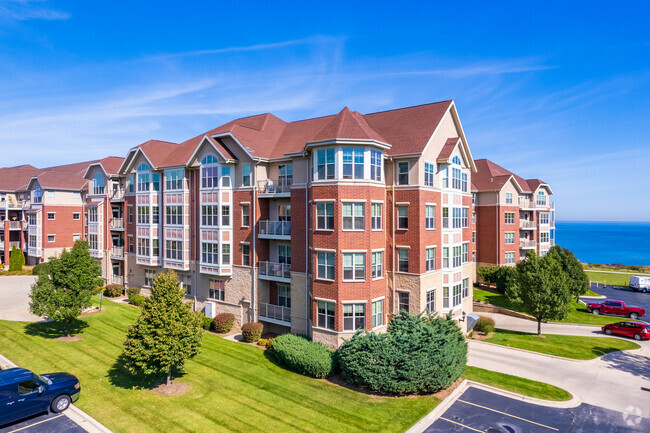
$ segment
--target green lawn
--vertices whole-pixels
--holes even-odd
[[[627,320],[627,318],[610,316],[594,315],[588,312],[584,304],[572,301],[570,304],[570,310],[566,319],[560,321],[560,323],[569,323],[595,325],[601,326],[607,324]],[[516,311],[521,311],[514,305],[503,295],[475,288],[474,291],[474,300],[478,300]]]
[[[487,342],[562,357],[585,360],[595,358],[604,354],[620,350],[628,350],[640,348],[637,344],[619,339],[603,337],[591,337],[556,335],[543,335],[540,337],[534,334],[520,332],[500,329],[496,329],[491,337],[485,340]]]
[[[629,282],[630,276],[635,275],[640,275],[633,273],[623,273],[625,274],[602,272],[592,271],[586,270],[586,274],[587,274],[590,281],[595,283],[596,282],[603,284],[619,286],[629,286]]]
[[[495,387],[527,396],[546,400],[557,401],[566,401],[571,399],[572,395],[565,390],[546,383],[531,380],[520,377],[470,366],[466,366],[463,376],[466,379],[478,382]]]
[[[275,365],[260,348],[228,341],[211,334],[204,335],[202,354],[187,363],[184,376],[176,379],[192,387],[184,396],[159,396],[146,388],[152,385],[145,380],[132,378],[117,364],[126,328],[137,317],[138,309],[104,301],[104,310],[85,319],[88,326],[80,332],[84,339],[74,342],[60,342],[52,338],[62,335],[54,325],[3,321],[0,336],[0,352],[17,364],[40,373],[66,371],[78,376],[83,389],[78,406],[115,432],[166,432],[187,431],[214,432],[263,430],[267,432],[306,431],[319,432],[378,431],[393,432],[406,430],[436,406],[440,400],[428,396],[405,398],[376,398],[325,382],[298,375]]]

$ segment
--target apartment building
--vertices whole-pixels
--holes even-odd
[[[486,159],[475,160],[477,170],[472,179],[472,190],[476,214],[471,217],[476,220],[477,231],[474,237],[478,245],[477,252],[477,262],[481,265],[513,265],[525,257],[527,250],[534,250],[540,257],[546,254],[555,241],[555,206],[551,199],[553,192],[548,184],[538,179],[525,179]]]
[[[476,250],[471,235],[477,230],[469,217],[474,211],[470,187],[476,169],[453,100],[437,103],[363,115],[345,108],[339,114],[287,123],[270,113],[238,119],[179,144],[153,140],[132,148],[117,170],[100,164],[89,165],[84,178],[89,182],[87,231],[93,255],[101,260],[107,281],[147,288],[158,273],[174,269],[196,309],[211,317],[220,312],[233,312],[240,322],[263,321],[268,330],[306,334],[333,347],[359,329],[385,330],[389,315],[403,308],[415,314],[426,311],[452,315],[463,326],[465,315],[471,312]]]

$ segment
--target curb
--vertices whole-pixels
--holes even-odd
[[[575,359],[557,356],[528,350],[524,349],[496,344],[483,341],[475,340],[469,340],[469,342],[481,344],[496,347],[514,350],[530,354],[542,356],[555,359],[574,362],[582,362],[591,361],[600,357],[595,358],[586,360],[582,359]]]
[[[469,386],[469,381],[465,379],[449,396],[442,401],[430,412],[421,419],[414,425],[405,432],[407,433],[422,433],[444,413],[462,394]]]
[[[107,428],[74,405],[72,403],[64,414],[70,419],[89,433],[112,433],[112,431]],[[0,354],[0,367],[3,368],[7,367],[12,368],[19,367],[7,358]]]

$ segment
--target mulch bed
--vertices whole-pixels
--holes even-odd
[[[66,336],[55,338],[56,341],[69,342],[79,341],[83,339],[83,337],[79,335],[74,335],[76,336]]]
[[[179,396],[187,393],[191,389],[191,385],[186,383],[180,382],[173,382],[168,386],[166,384],[162,384],[158,385],[151,390],[158,395],[175,396]]]

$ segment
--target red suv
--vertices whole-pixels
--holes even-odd
[[[641,322],[629,321],[619,322],[602,326],[602,330],[605,334],[610,335],[614,334],[623,336],[632,337],[636,340],[645,340],[650,339],[650,324]]]

